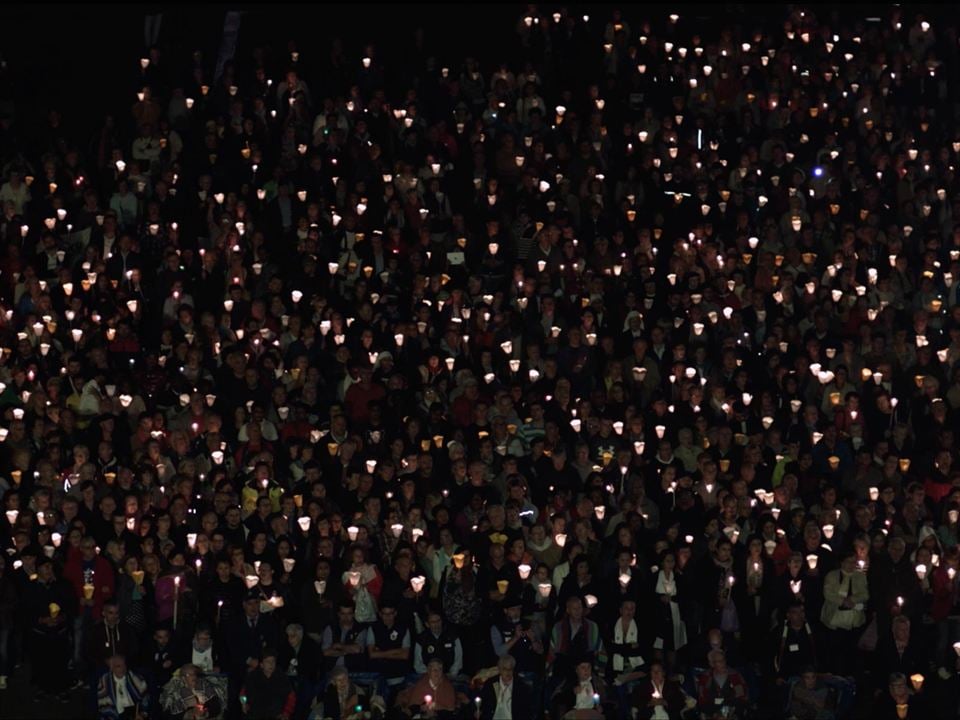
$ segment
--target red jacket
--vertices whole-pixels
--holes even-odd
[[[951,580],[948,573],[948,566],[944,563],[934,570],[930,579],[933,596],[931,606],[931,616],[936,622],[945,619],[951,612],[953,607],[957,600],[957,579]]]
[[[114,570],[108,560],[98,555],[95,559],[93,569],[94,573],[93,578],[94,591],[93,596],[93,604],[91,608],[93,623],[101,620],[103,603],[114,596],[115,588]],[[84,581],[82,552],[77,548],[72,546],[68,551],[67,561],[64,568],[64,578],[71,583],[80,604],[81,613],[85,607],[82,603],[84,596],[83,589]]]

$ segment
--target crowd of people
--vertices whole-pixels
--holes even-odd
[[[159,720],[416,718],[670,720],[681,718],[956,718],[960,641],[960,229],[957,26],[901,7],[877,7],[877,17],[843,19],[828,8],[767,8],[757,15],[601,14],[529,5],[501,33],[503,64],[433,54],[430,32],[414,33],[407,53],[382,58],[374,45],[274,43],[228,58],[179,51],[160,34],[131,65],[130,112],[106,118],[96,138],[78,137],[63,109],[52,108],[41,127],[0,116],[0,425],[0,689],[27,672],[39,703],[80,697],[89,716]]]

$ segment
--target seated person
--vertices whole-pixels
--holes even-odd
[[[573,676],[562,683],[553,696],[553,717],[580,720],[599,720],[608,716],[604,706],[610,701],[606,684],[598,674],[594,673],[592,660],[588,658],[580,661],[575,667]]]
[[[204,673],[219,673],[221,665],[219,655],[214,645],[212,632],[209,626],[204,624],[198,624],[190,648],[188,662]]]
[[[710,667],[697,681],[700,708],[703,715],[711,720],[723,718],[741,718],[748,702],[747,688],[743,676],[737,671],[727,666],[725,653],[721,650],[712,650],[707,657]]]
[[[205,678],[197,665],[187,664],[178,670],[168,683],[163,687],[160,698],[160,704],[164,720],[212,720],[222,714],[226,706],[226,699],[223,687],[215,684]]]
[[[278,670],[276,652],[268,649],[264,651],[259,665],[249,672],[240,693],[240,698],[243,714],[249,720],[289,720],[293,715],[296,704],[296,697],[288,677]]]
[[[873,717],[879,720],[911,720],[931,717],[922,692],[914,693],[906,676],[901,673],[894,673],[889,676],[888,691],[876,704]]]
[[[649,675],[638,682],[633,691],[630,706],[638,710],[635,717],[641,720],[675,720],[681,717],[681,713],[687,706],[687,698],[679,684],[674,680],[669,679],[661,662],[655,661],[649,665]]]
[[[458,699],[456,692],[448,677],[444,673],[444,664],[439,658],[435,658],[427,664],[427,673],[411,686],[406,688],[400,692],[397,698],[397,704],[402,712],[409,718],[418,713],[422,715],[426,714],[432,717],[453,717],[453,714],[463,699]]]
[[[365,713],[370,713],[375,716],[385,711],[383,699],[376,695],[371,695],[362,687],[356,685],[350,678],[348,671],[343,667],[336,667],[330,674],[330,682],[322,693],[320,701],[312,713],[311,718],[337,720],[357,720],[363,717]]]
[[[116,655],[108,659],[108,671],[101,676],[98,685],[98,715],[101,720],[134,720],[134,718],[148,718],[150,709],[148,685],[142,678],[128,670],[124,656]]]
[[[516,660],[512,655],[503,655],[497,662],[498,674],[486,681],[478,697],[480,698],[479,713],[480,720],[524,720],[532,715],[530,690],[523,681],[515,676]]]
[[[806,667],[800,675],[800,681],[794,685],[789,700],[788,715],[797,720],[834,720],[836,714],[834,709],[835,703],[835,692],[820,678],[812,667]]]

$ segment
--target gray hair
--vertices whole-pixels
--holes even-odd
[[[296,623],[289,623],[286,628],[286,632],[294,631],[298,636],[302,637],[304,633],[303,625]]]
[[[507,654],[499,658],[497,665],[499,670],[513,670],[516,665],[516,660],[512,655]]]

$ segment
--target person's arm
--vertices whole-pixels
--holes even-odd
[[[109,692],[110,672],[101,677],[98,686],[97,693],[98,715],[101,720],[118,720],[119,716]]]
[[[496,626],[492,626],[490,630],[490,635],[491,643],[495,654],[498,658],[506,656],[515,643],[515,638],[509,642],[504,642],[502,633],[500,631]]]
[[[410,636],[409,631],[405,631],[402,647],[388,650],[376,651],[376,656],[372,649],[370,654],[371,658],[378,657],[382,659],[403,660],[408,660],[410,657]]]
[[[460,675],[463,667],[463,660],[462,645],[460,639],[456,638],[454,642],[454,653],[455,657],[448,674],[453,677]]]
[[[422,648],[419,642],[415,644],[414,653],[413,666],[415,673],[420,675],[425,674],[427,670],[422,658]]]
[[[865,579],[861,582],[857,582],[853,583],[852,592],[852,598],[855,604],[860,604],[861,606],[869,602],[870,596],[868,584]]]
[[[283,720],[287,720],[292,717],[296,707],[296,693],[291,689],[288,693],[284,703],[283,709],[280,714],[280,716]]]
[[[322,645],[321,647],[323,656],[330,658],[340,658],[344,653],[341,643],[333,643],[333,635],[331,630],[328,626],[324,631],[322,638]]]

